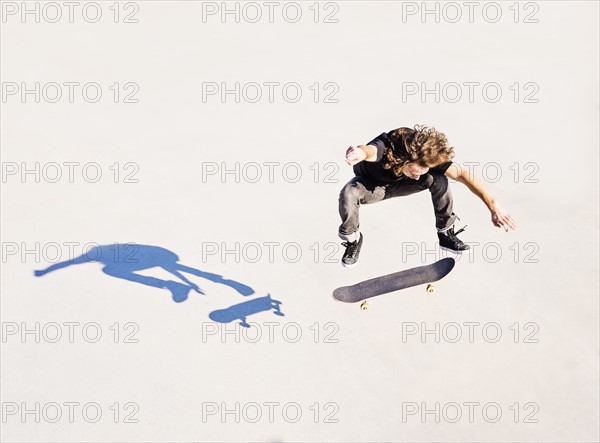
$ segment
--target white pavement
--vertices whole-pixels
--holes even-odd
[[[287,2],[270,5],[227,2],[232,13],[221,16],[223,3],[140,1],[74,8],[71,24],[67,5],[27,2],[40,16],[22,15],[22,2],[2,2],[1,45],[1,241],[1,364],[2,442],[371,441],[590,442],[599,440],[598,291],[598,2],[482,3],[470,12],[464,3],[426,3],[440,15],[423,15],[422,2]],[[383,131],[426,123],[446,133],[457,153],[456,161],[472,168],[519,223],[517,231],[506,233],[492,226],[486,207],[460,183],[451,184],[460,226],[469,225],[461,237],[474,246],[429,296],[422,286],[372,300],[368,312],[332,300],[333,288],[440,259],[428,192],[360,208],[365,242],[358,266],[349,270],[339,266],[337,196],[352,172],[342,159],[348,145],[365,143]],[[181,303],[172,302],[170,291],[106,275],[98,262],[76,264],[36,278],[33,272],[77,256],[89,247],[119,243],[158,246],[177,254],[180,264],[230,280],[225,286],[216,276],[185,274],[200,290]],[[251,327],[211,321],[210,313],[269,295],[279,303],[283,317],[266,310],[246,317]],[[137,274],[176,282],[177,278],[159,265],[169,262],[135,249],[151,265]],[[246,297],[233,288],[239,282],[255,291]]]

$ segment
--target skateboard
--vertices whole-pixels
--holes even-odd
[[[228,308],[214,311],[209,314],[209,318],[214,321],[221,323],[228,323],[236,320],[240,320],[240,325],[246,328],[250,328],[250,325],[246,320],[248,316],[264,311],[268,311],[273,310],[273,314],[280,316],[284,316],[280,308],[282,302],[271,298],[270,293],[268,296],[257,298],[234,305]]]
[[[435,288],[431,283],[439,280],[449,274],[455,265],[455,259],[448,257],[429,265],[421,266],[363,281],[353,285],[340,287],[333,291],[333,298],[341,302],[350,303],[362,302],[360,306],[362,310],[367,310],[368,306],[366,300],[373,297],[427,283],[426,291],[431,294],[435,293]]]

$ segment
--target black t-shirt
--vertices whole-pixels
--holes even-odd
[[[388,149],[392,149],[392,144],[390,138],[390,133],[383,133],[367,144],[377,147],[377,156],[375,162],[362,161],[352,167],[356,176],[362,176],[378,184],[388,184],[408,179],[405,175],[396,176],[391,169],[385,169],[384,165],[387,162],[386,155]],[[429,169],[429,172],[437,173],[443,175],[453,162],[449,161],[436,166]],[[409,128],[401,128],[408,134],[415,131]],[[401,134],[400,139],[400,145],[403,142]]]

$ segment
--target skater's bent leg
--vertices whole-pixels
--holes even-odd
[[[436,219],[436,227],[439,232],[444,232],[453,226],[457,217],[453,211],[453,197],[449,186],[448,179],[444,174],[427,174],[432,177],[433,181],[429,188],[430,191]]]
[[[437,230],[442,232],[452,227],[457,217],[452,211],[453,201],[447,177],[442,174],[429,172],[423,175],[417,180],[406,178],[395,183],[387,187],[386,192],[385,199],[396,197],[409,195],[429,189],[433,203]]]
[[[377,202],[383,200],[385,195],[385,186],[376,186],[363,177],[356,176],[347,183],[341,191],[339,197],[339,212],[342,222],[339,228],[339,237],[349,242],[353,242],[359,239],[359,208],[361,204],[368,204]]]

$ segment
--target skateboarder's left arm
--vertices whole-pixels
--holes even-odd
[[[460,168],[459,164],[454,163],[444,172],[447,177],[457,181],[465,185],[470,191],[481,199],[491,212],[492,222],[496,227],[501,227],[508,231],[508,229],[516,229],[516,223],[512,216],[506,212],[500,207],[484,184],[473,175],[466,170]]]

